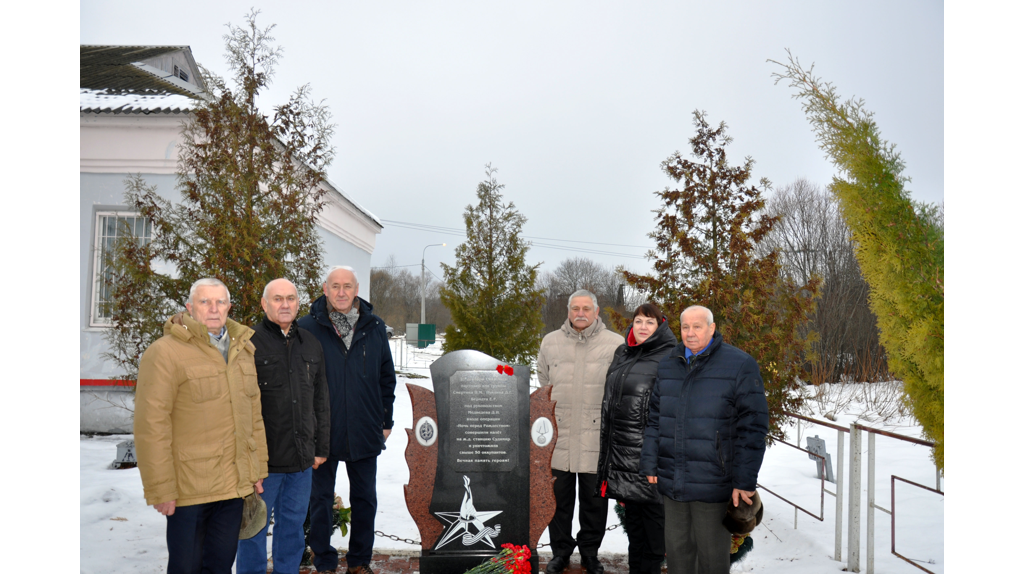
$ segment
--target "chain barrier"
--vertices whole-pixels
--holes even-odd
[[[376,529],[375,533],[377,536],[387,538],[394,541],[403,542],[412,545],[421,545],[421,541],[412,540],[407,538],[401,538],[397,536],[388,534]]]
[[[379,530],[375,531],[376,536],[390,539],[394,541],[403,542],[412,545],[421,545],[421,541],[417,541],[406,538],[401,538],[397,536],[385,533]],[[551,546],[547,543],[540,543],[537,545],[537,549]],[[620,525],[614,525],[607,528],[606,531],[611,531],[620,527]]]
[[[606,528],[606,532],[609,532],[614,530],[620,527],[622,525],[618,524],[616,524]],[[545,547],[549,547],[551,545],[548,543],[538,543],[537,546],[538,551],[541,548]]]
[[[412,545],[422,545],[421,541],[418,541],[407,538],[401,538],[395,535],[387,534],[377,529],[374,534],[379,537],[387,538],[393,541],[402,542]],[[620,524],[616,524],[606,528],[606,532],[612,531],[620,527]],[[538,549],[551,546],[549,543],[538,543],[537,548]]]

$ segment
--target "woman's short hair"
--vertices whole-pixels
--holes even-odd
[[[632,316],[631,321],[635,319],[638,315],[653,318],[657,320],[659,324],[665,320],[665,316],[656,304],[648,302],[637,307]]]

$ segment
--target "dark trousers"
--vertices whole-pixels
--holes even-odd
[[[167,517],[166,541],[169,553],[167,574],[230,574],[235,558],[242,518],[243,500],[239,498],[174,508],[174,513]]]
[[[607,521],[608,499],[596,495],[597,475],[588,473],[571,473],[553,469],[551,474],[555,477],[554,492],[556,507],[554,515],[548,526],[552,552],[557,556],[569,556],[578,545],[581,556],[596,556],[604,536]],[[579,496],[580,504],[579,515],[580,529],[575,540],[571,533],[577,492],[577,480],[579,484]]]
[[[350,485],[347,502],[351,509],[351,520],[349,534],[349,545],[346,560],[349,568],[370,563],[373,551],[374,533],[374,522],[377,508],[376,487],[377,456],[355,461],[344,461]],[[333,505],[339,459],[328,458],[326,462],[313,471],[312,488],[310,503],[310,547],[315,556],[314,563],[318,571],[336,569],[339,561],[337,549],[332,546],[330,541],[333,528]]]
[[[624,523],[628,540],[628,561],[630,574],[657,574],[661,572],[661,565],[665,557],[665,512],[663,504],[649,504],[626,502],[624,509]]]
[[[669,574],[728,574],[730,569],[731,535],[722,524],[729,502],[713,503],[691,502],[678,502],[664,496],[665,518],[665,541]]]

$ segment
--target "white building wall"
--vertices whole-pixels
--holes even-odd
[[[159,194],[171,201],[179,201],[180,195],[175,187],[178,140],[183,115],[108,115],[82,114],[80,128],[80,350],[81,432],[130,432],[132,400],[130,391],[88,383],[118,375],[116,367],[101,356],[108,348],[104,338],[105,328],[90,326],[95,258],[96,221],[98,211],[127,211],[124,201],[125,180],[130,174],[141,173],[148,184],[155,185]],[[329,265],[348,265],[356,269],[360,279],[360,295],[368,300],[371,259],[379,226],[332,188],[328,193],[328,203],[322,214],[318,231],[324,243],[324,264]]]

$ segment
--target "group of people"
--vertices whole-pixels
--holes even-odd
[[[764,385],[754,358],[722,340],[710,309],[691,305],[680,314],[680,344],[659,307],[648,302],[635,309],[626,338],[607,329],[601,320],[596,295],[583,289],[569,296],[567,322],[542,340],[537,365],[540,384],[551,385],[559,434],[552,457],[556,511],[548,527],[553,558],[547,563],[546,574],[560,574],[568,565],[572,552],[578,547],[582,566],[590,574],[602,574],[604,569],[597,555],[605,532],[609,498],[623,505],[630,574],[660,573],[665,559],[670,573],[728,574],[733,535],[722,522],[739,507],[744,516],[759,502],[755,489],[766,446],[768,414]],[[573,538],[572,526],[578,487],[580,529]]]
[[[323,295],[313,302],[308,315],[298,318],[300,300],[295,285],[283,277],[266,284],[261,302],[266,318],[250,328],[227,318],[232,303],[225,283],[211,277],[192,284],[185,310],[167,319],[163,335],[146,350],[140,362],[135,403],[134,441],[146,501],[167,518],[168,573],[229,573],[234,563],[238,574],[267,573],[267,528],[273,515],[272,553],[275,573],[297,573],[306,545],[303,525],[309,515],[309,542],[317,572],[337,572],[339,556],[330,541],[334,526],[335,486],[339,462],[344,462],[350,484],[351,524],[347,561],[348,573],[371,574],[376,498],[377,460],[392,429],[396,379],[384,323],[358,294],[358,279],[352,267],[332,267],[323,284]],[[241,541],[244,500],[255,492],[263,496],[267,516],[257,534]]]
[[[229,573],[234,562],[237,574],[264,574],[267,570],[267,529],[273,516],[272,553],[275,573],[297,573],[306,546],[303,525],[309,515],[309,544],[317,572],[337,572],[340,557],[330,541],[334,526],[335,487],[339,462],[344,462],[350,486],[351,530],[346,560],[348,573],[371,574],[378,458],[392,429],[396,378],[384,323],[358,294],[358,279],[352,267],[332,267],[308,315],[298,318],[300,301],[295,285],[283,277],[266,284],[261,302],[266,317],[250,328],[227,318],[232,303],[225,283],[210,277],[192,284],[185,310],[167,319],[163,334],[142,355],[137,381],[134,436],[146,501],[167,518],[168,573]],[[543,339],[536,364],[540,385],[551,385],[559,434],[551,461],[556,509],[548,528],[553,554],[545,572],[561,574],[577,546],[587,573],[601,574],[604,569],[597,555],[604,535],[609,498],[624,506],[630,574],[659,572],[666,556],[670,572],[728,573],[731,536],[722,523],[729,505],[751,504],[764,451],[768,420],[764,388],[755,359],[723,341],[710,310],[696,305],[683,311],[679,344],[660,309],[651,302],[636,308],[626,338],[604,327],[595,295],[583,289],[570,295],[567,322]],[[245,499],[261,493],[267,512],[256,535],[240,541]],[[580,528],[575,538],[571,530],[578,491]]]

